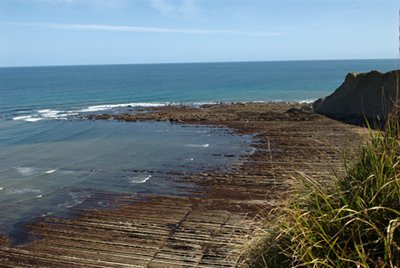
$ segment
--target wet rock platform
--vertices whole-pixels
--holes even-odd
[[[181,124],[196,124],[228,127],[240,134],[253,134],[252,145],[255,149],[253,153],[243,157],[243,161],[226,173],[201,173],[169,178],[183,184],[194,184],[192,195],[189,188],[187,194],[179,196],[153,195],[118,195],[119,204],[113,209],[83,209],[71,218],[44,217],[28,225],[29,232],[37,238],[29,243],[12,247],[5,238],[0,238],[0,267],[246,267],[245,259],[240,258],[246,243],[257,228],[258,213],[266,213],[278,205],[287,194],[301,172],[320,181],[329,181],[334,174],[343,172],[343,154],[356,155],[368,136],[368,130],[335,121],[314,113],[307,104],[280,103],[210,104],[199,107],[171,106],[151,108],[146,112],[115,115],[106,114],[89,116],[93,120],[155,121],[168,121]],[[105,195],[97,198],[112,198]]]

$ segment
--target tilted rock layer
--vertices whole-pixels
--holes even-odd
[[[316,112],[339,120],[356,123],[362,123],[366,117],[369,121],[384,120],[389,113],[392,112],[395,106],[398,110],[399,98],[399,84],[400,70],[395,70],[385,73],[381,73],[377,71],[373,71],[366,73],[349,73],[343,83],[334,93],[327,97],[314,102],[313,107]]]

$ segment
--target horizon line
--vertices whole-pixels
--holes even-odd
[[[162,65],[185,64],[208,64],[231,63],[252,63],[275,62],[298,62],[321,61],[354,61],[377,60],[393,60],[397,61],[397,58],[350,58],[346,59],[307,59],[289,60],[285,59],[271,60],[246,60],[240,61],[242,60],[222,61],[192,61],[184,62],[186,61],[180,62],[153,62],[131,63],[97,63],[89,64],[91,63],[75,64],[69,64],[31,65],[0,66],[0,68],[19,68],[52,67],[62,67],[95,66],[107,66],[111,65],[115,66],[120,65]]]

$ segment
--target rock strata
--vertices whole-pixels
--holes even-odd
[[[342,155],[345,147],[348,155],[356,155],[360,146],[368,135],[368,130],[338,122],[312,112],[309,105],[282,103],[259,103],[243,104],[237,103],[203,106],[198,108],[179,106],[148,108],[145,113],[118,115],[102,115],[87,117],[93,120],[150,121],[170,121],[174,123],[204,125],[215,128],[227,127],[239,134],[248,134],[252,136],[252,150],[226,171],[209,171],[192,174],[183,172],[166,173],[159,177],[180,188],[180,195],[142,193],[138,194],[110,193],[97,193],[91,197],[90,202],[112,202],[115,206],[105,209],[74,209],[74,218],[63,218],[47,215],[26,226],[29,233],[40,239],[14,247],[0,237],[0,267],[90,267],[94,268],[147,267],[151,268],[172,267],[197,267],[208,268],[247,267],[246,259],[242,259],[242,251],[263,222],[257,215],[273,215],[273,211],[290,192],[291,186],[296,184],[301,173],[321,183],[329,183],[333,176],[344,172]],[[157,181],[150,179],[147,183],[156,185]],[[145,170],[132,170],[138,172],[152,173]],[[230,157],[233,155],[221,155],[221,157]]]
[[[332,94],[326,98],[317,100],[313,105],[314,109],[317,113],[325,115],[335,119],[351,123],[362,124],[366,119],[371,122],[379,121],[384,122],[388,114],[392,112],[394,108],[398,109],[399,99],[399,84],[400,70],[395,70],[385,73],[381,73],[377,71],[373,71],[366,73],[349,73],[346,77],[342,85]]]

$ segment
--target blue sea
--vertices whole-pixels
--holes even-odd
[[[227,170],[241,160],[240,156],[253,151],[249,146],[251,137],[237,135],[226,129],[156,122],[131,123],[111,121],[93,121],[82,119],[82,115],[97,113],[143,112],[144,107],[185,104],[196,106],[206,103],[268,101],[302,101],[309,102],[332,93],[341,84],[347,72],[363,72],[372,70],[387,71],[397,68],[397,60],[345,60],[339,61],[259,62],[125,65],[37,67],[0,68],[0,232],[19,240],[22,225],[44,215],[69,215],[74,208],[110,206],[106,202],[94,197],[99,195],[108,196],[119,193],[132,194],[139,193],[184,194],[183,186],[167,179],[172,174],[179,174],[184,180],[184,174],[202,172]],[[236,157],[221,157],[228,154]]]

